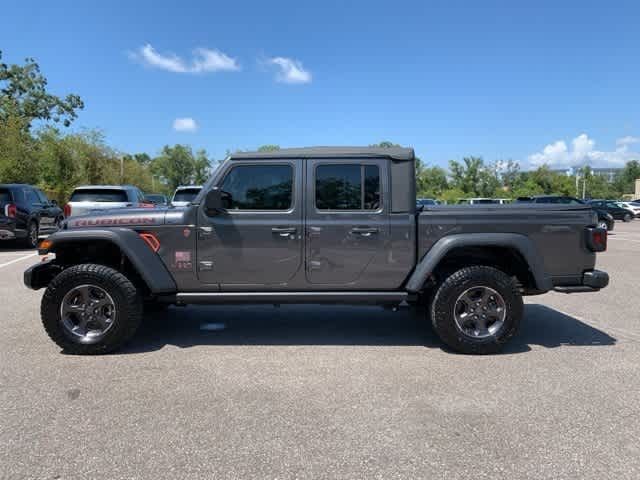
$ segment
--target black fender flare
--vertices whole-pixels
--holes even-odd
[[[407,281],[406,290],[410,292],[419,292],[428,278],[440,262],[453,249],[463,247],[503,247],[515,249],[526,262],[535,282],[537,290],[548,291],[553,288],[551,277],[545,273],[544,265],[542,259],[532,241],[526,235],[511,233],[471,233],[449,235],[437,241],[429,251],[422,258]]]
[[[149,247],[141,238],[136,231],[125,228],[66,230],[57,232],[47,237],[51,244],[44,253],[51,252],[55,253],[58,248],[70,243],[83,243],[97,241],[106,241],[116,245],[127,258],[148,286],[151,293],[156,295],[176,293],[177,289],[176,283],[160,257],[154,252]]]

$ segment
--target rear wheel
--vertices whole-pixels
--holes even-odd
[[[471,266],[457,271],[446,278],[437,288],[430,307],[431,320],[434,329],[443,342],[453,349],[462,353],[485,354],[498,352],[508,340],[514,336],[518,329],[523,312],[523,300],[512,277],[495,268],[486,266]]]
[[[606,221],[600,221],[597,223],[597,227],[606,230],[608,230],[608,225]]]
[[[51,339],[55,342],[67,353],[80,354],[95,354],[108,353],[121,347],[134,335],[142,319],[142,299],[134,285],[121,273],[106,266],[91,264],[83,264],[68,268],[52,280],[44,294],[41,306],[41,316],[44,327]]]

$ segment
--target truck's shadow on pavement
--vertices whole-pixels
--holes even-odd
[[[445,348],[424,319],[422,310],[393,312],[374,307],[321,306],[284,306],[277,308],[270,306],[207,306],[201,307],[170,308],[166,313],[147,315],[142,326],[133,340],[121,353],[139,353],[158,350],[168,344],[184,348],[196,346],[249,345],[351,345],[374,346],[422,346],[432,348]],[[542,305],[525,305],[525,317],[519,334],[509,342],[503,353],[519,353],[531,350],[530,345],[537,345],[549,348],[564,346],[603,346],[616,344],[615,338],[574,318]]]

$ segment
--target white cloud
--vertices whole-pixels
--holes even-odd
[[[559,140],[546,146],[541,152],[535,153],[528,157],[530,164],[535,167],[543,165],[560,168],[586,165],[590,165],[595,167],[622,166],[629,160],[640,158],[640,153],[631,150],[630,146],[636,143],[640,143],[640,138],[628,136],[617,139],[615,149],[611,151],[600,151],[595,148],[595,142],[585,132],[572,140],[570,149],[565,141]]]
[[[622,147],[631,145],[636,143],[640,143],[640,137],[629,136],[625,136],[620,138],[616,140],[616,144],[618,147]]]
[[[135,51],[129,54],[130,58],[144,65],[176,73],[197,73],[227,71],[236,71],[241,70],[237,60],[215,49],[197,48],[193,50],[191,59],[187,61],[177,55],[170,53],[162,54],[156,51],[150,44],[146,44]]]
[[[173,129],[179,132],[195,132],[198,128],[197,122],[192,118],[187,117],[185,118],[176,118],[173,123]]]
[[[278,69],[276,76],[276,80],[283,83],[294,84],[301,84],[310,83],[312,80],[312,73],[304,69],[302,63],[294,59],[283,57],[274,57],[267,60],[268,64],[276,66]]]

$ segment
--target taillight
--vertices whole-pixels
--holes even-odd
[[[586,229],[586,235],[587,245],[590,250],[594,252],[602,252],[606,250],[607,246],[607,231],[606,229],[590,227]]]
[[[152,250],[152,251],[156,253],[159,251],[160,247],[160,243],[156,236],[154,234],[150,233],[140,233],[139,235]]]
[[[17,208],[16,204],[7,204],[5,207],[5,216],[11,218],[16,218],[17,214]]]
[[[65,218],[67,218],[71,216],[72,210],[71,205],[67,203],[67,204],[64,205],[63,211]]]

